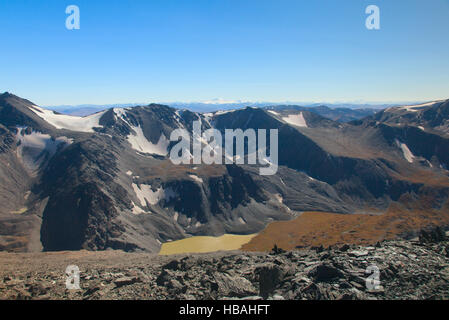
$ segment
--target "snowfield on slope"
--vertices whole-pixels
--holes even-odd
[[[282,118],[282,120],[288,123],[289,124],[300,127],[308,127],[302,112],[301,111],[298,115],[294,115],[292,114]]]
[[[410,163],[412,163],[415,158],[415,157],[406,144],[405,144],[401,142],[396,139],[396,143],[401,149],[403,153],[405,159]]]
[[[168,148],[170,141],[166,138],[164,134],[161,135],[157,144],[154,144],[148,140],[145,136],[141,127],[132,125],[127,119],[126,109],[120,108],[114,108],[115,116],[119,118],[125,122],[135,133],[131,133],[127,136],[127,140],[131,145],[134,150],[144,153],[161,155],[162,156],[166,156],[168,153]],[[178,122],[179,124],[179,120],[175,118]]]
[[[133,126],[131,128],[135,134],[130,134],[127,138],[128,142],[132,145],[132,148],[140,152],[144,153],[155,154],[159,155],[164,156],[168,154],[168,147],[170,142],[162,133],[159,140],[157,144],[151,143],[145,136],[140,126],[137,127]]]
[[[92,128],[98,127],[102,127],[99,123],[100,119],[106,111],[102,111],[89,116],[84,117],[65,115],[56,113],[53,111],[44,109],[37,106],[30,107],[30,109],[37,115],[51,125],[58,129],[66,129],[71,131],[84,132],[95,132]]]
[[[29,135],[25,132],[26,128],[18,127],[18,133],[16,136],[20,143],[20,148],[29,148],[36,149],[40,151],[46,150],[51,154],[55,153],[57,149],[59,144],[63,143],[68,144],[72,144],[73,140],[63,136],[54,139],[48,134],[44,134],[36,131],[32,131]]]
[[[136,195],[142,206],[147,207],[147,202],[152,205],[156,205],[159,201],[163,199],[168,200],[176,196],[176,193],[172,189],[168,188],[164,190],[162,187],[159,188],[155,191],[152,190],[150,185],[142,184],[139,186],[133,183],[132,186]]]
[[[17,150],[19,157],[28,168],[32,172],[36,171],[45,159],[53,157],[60,145],[69,145],[74,141],[65,137],[58,137],[54,139],[49,135],[34,131],[28,134],[25,127],[18,127],[17,130],[16,138],[20,143]]]
[[[416,105],[411,105],[399,107],[399,109],[404,110],[411,112],[416,112],[420,111],[419,109],[430,106],[442,101],[434,101],[430,102]]]

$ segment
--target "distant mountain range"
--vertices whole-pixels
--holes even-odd
[[[162,243],[196,235],[251,234],[262,230],[272,221],[295,219],[306,211],[331,213],[376,215],[393,210],[395,223],[407,226],[392,230],[384,219],[370,231],[370,238],[381,239],[414,232],[428,223],[449,224],[449,99],[416,106],[389,107],[376,113],[372,110],[328,107],[274,106],[247,107],[219,112],[199,112],[157,104],[106,109],[85,117],[66,115],[42,108],[27,100],[5,92],[0,98],[0,249],[13,251],[94,250],[112,249],[158,251]],[[279,129],[279,170],[275,176],[260,176],[255,165],[174,165],[167,157],[174,144],[167,141],[174,129],[183,128],[192,133],[192,121],[201,121],[201,129],[216,128],[222,132],[226,129]]]
[[[163,103],[177,109],[186,109],[195,112],[210,112],[222,110],[222,111],[240,109],[247,107],[283,108],[288,107],[300,108],[311,111],[337,121],[345,122],[362,118],[366,116],[371,115],[382,109],[394,106],[394,104],[329,104],[315,104],[311,103],[307,104],[279,104],[267,102],[253,102],[225,101],[220,99],[203,102],[193,102],[185,103],[181,102]],[[65,114],[79,116],[85,116],[111,108],[130,107],[138,106],[144,104],[134,103],[128,104],[91,105],[79,105],[73,106],[67,105],[46,107],[47,109],[56,111]]]

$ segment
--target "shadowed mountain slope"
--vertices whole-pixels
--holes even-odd
[[[163,242],[180,239],[196,235],[249,234],[260,232],[272,221],[291,220],[304,211],[334,212],[343,214],[384,212],[395,202],[402,203],[406,195],[423,201],[430,192],[439,195],[431,200],[435,210],[445,210],[449,192],[448,163],[448,139],[444,134],[446,102],[440,102],[414,114],[417,118],[407,115],[407,125],[398,125],[393,118],[402,114],[401,107],[388,110],[389,116],[377,114],[362,120],[345,124],[325,118],[307,110],[287,108],[270,109],[250,108],[210,113],[198,113],[155,104],[129,108],[113,108],[85,117],[67,116],[43,109],[27,100],[6,93],[0,96],[0,176],[2,180],[0,199],[0,249],[17,251],[102,249],[145,250],[156,253]],[[176,129],[185,129],[191,133],[193,121],[201,121],[202,129],[215,128],[224,133],[224,129],[279,129],[279,169],[274,176],[259,176],[259,165],[208,165],[204,164],[174,165],[167,156],[175,143],[169,141],[171,132]]]

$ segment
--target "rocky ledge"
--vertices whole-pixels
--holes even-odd
[[[449,240],[443,231],[422,232],[420,240],[410,241],[397,240],[381,242],[372,247],[349,245],[327,248],[305,248],[287,252],[275,247],[271,253],[226,252],[206,254],[167,256],[160,256],[141,253],[127,253],[119,251],[89,252],[85,251],[29,254],[0,253],[0,299],[249,299],[291,299],[295,300],[308,299],[449,299]],[[70,264],[76,264],[80,270],[80,290],[66,290],[65,267]]]

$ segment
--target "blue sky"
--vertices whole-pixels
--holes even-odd
[[[60,0],[0,0],[0,92],[9,91],[41,105],[126,103],[141,102],[198,101],[216,99],[254,101],[329,101],[373,102],[420,101],[449,98],[449,0],[369,0],[308,0],[134,0],[130,1]],[[376,31],[365,29],[365,9],[370,3],[380,7],[381,29]],[[72,4],[79,6],[81,15],[81,30],[67,30],[65,8]]]

